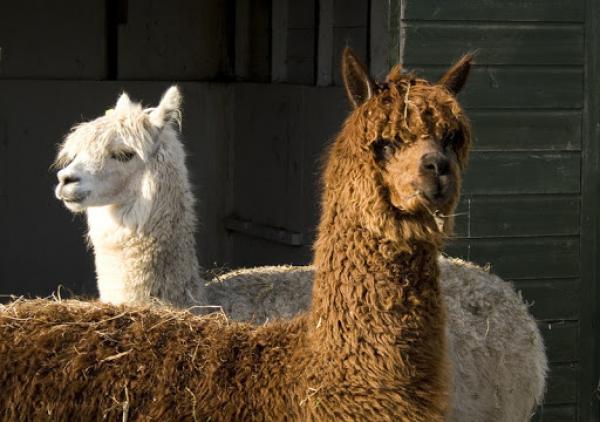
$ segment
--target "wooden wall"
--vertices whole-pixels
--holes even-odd
[[[423,0],[409,1],[405,1],[401,33],[405,43],[402,56],[405,66],[433,78],[465,51],[478,50],[476,65],[461,101],[472,119],[476,140],[463,191],[458,238],[449,249],[449,253],[483,264],[490,263],[493,271],[512,281],[531,304],[531,310],[538,319],[546,340],[551,367],[548,390],[545,402],[537,417],[542,420],[585,420],[578,407],[585,391],[579,381],[587,359],[580,336],[584,335],[581,320],[589,315],[581,306],[581,297],[591,280],[582,279],[581,203],[582,149],[584,132],[585,76],[585,1],[552,0],[519,2],[494,1],[488,2]]]

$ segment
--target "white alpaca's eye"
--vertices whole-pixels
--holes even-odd
[[[121,162],[127,162],[131,160],[135,155],[135,153],[131,151],[121,151],[117,152],[112,152],[110,156],[110,158]]]
[[[67,167],[74,161],[75,157],[61,156],[55,161],[54,165],[60,169],[66,168]]]

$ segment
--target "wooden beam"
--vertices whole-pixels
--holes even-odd
[[[390,64],[389,61],[390,35],[388,25],[388,17],[390,10],[388,0],[371,0],[370,4],[369,29],[368,33],[369,39],[369,62],[370,74],[378,80],[384,79],[389,69]]]
[[[236,0],[235,5],[235,51],[234,72],[236,79],[246,79],[249,77],[250,65],[249,46],[250,48],[250,27],[249,23],[250,3],[251,0]]]
[[[388,25],[390,37],[389,52],[389,64],[392,66],[398,64],[403,66],[404,60],[404,50],[406,35],[404,16],[407,0],[389,0],[389,15]]]
[[[598,175],[600,171],[600,98],[598,94],[600,90],[600,4],[596,1],[586,0],[585,43],[584,115],[584,136],[582,141],[581,198],[581,234],[580,243],[582,291],[579,302],[582,307],[580,360],[583,370],[579,374],[580,387],[578,409],[580,421],[600,421],[599,403],[600,399],[600,364],[597,358],[600,352],[600,314],[597,310],[600,306],[600,243],[600,193],[598,189]]]

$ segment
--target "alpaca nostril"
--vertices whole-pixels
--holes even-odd
[[[434,172],[437,173],[438,169],[437,170],[437,165],[434,163],[424,164],[425,171],[426,170],[430,172]]]
[[[426,174],[430,174],[439,176],[448,174],[450,167],[449,161],[444,155],[437,153],[430,153],[423,156],[421,166],[421,171]]]
[[[73,183],[79,182],[80,180],[80,178],[75,176],[65,176],[61,178],[61,181],[63,185],[67,185]]]
[[[437,171],[440,176],[448,174],[450,169],[450,163],[448,159],[444,158],[437,164]]]

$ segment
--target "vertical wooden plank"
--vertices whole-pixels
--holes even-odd
[[[174,0],[167,2],[159,0],[130,0],[117,2],[111,32],[117,24],[117,78],[123,80],[200,80],[213,79],[227,70],[227,33],[226,29],[227,10],[225,2],[221,0],[205,0],[201,2],[190,2],[186,0]]]
[[[230,111],[233,107],[233,91],[234,85],[197,83],[180,83],[184,98],[184,117],[182,137],[187,154],[186,162],[190,174],[194,195],[197,199],[196,210],[199,222],[196,231],[197,255],[201,265],[209,268],[225,263],[229,239],[222,221],[229,213],[227,196],[231,190],[231,181],[228,177],[229,159],[229,148],[232,143],[234,115]],[[151,104],[159,96],[145,94],[144,99]],[[149,83],[153,88],[157,83]],[[149,90],[150,86],[142,90]],[[136,89],[131,92],[140,91]]]
[[[593,0],[586,0],[585,41],[585,54],[584,135],[582,145],[582,160],[581,187],[582,197],[581,232],[582,286],[580,300],[582,307],[580,360],[584,370],[580,371],[580,399],[578,404],[581,421],[600,421],[599,398],[600,390],[600,364],[597,359],[600,352],[600,335],[598,329],[600,325],[600,314],[598,310],[600,303],[600,261],[598,257],[600,253],[599,243],[600,235],[600,193],[598,189],[598,175],[600,171],[600,98],[598,94],[600,90],[600,4]]]
[[[265,82],[271,81],[271,33],[272,17],[271,0],[236,0],[235,23],[235,74],[237,79]]]
[[[118,0],[105,0],[105,28],[106,50],[106,55],[105,64],[106,68],[105,79],[110,80],[115,80],[118,76],[118,45],[119,19],[120,11],[124,7],[120,7]]]
[[[362,0],[334,0],[334,17],[333,40],[333,71],[332,76],[334,85],[342,85],[342,80],[340,71],[341,59],[341,55],[344,48],[348,47],[352,48],[357,55],[362,60],[368,63],[369,40],[368,39],[369,17],[369,2]]]
[[[317,40],[318,12],[317,10],[318,4],[316,0],[298,0],[293,2],[288,2],[287,26],[286,79],[288,83],[307,85],[311,86],[315,84],[315,80],[317,56]]]
[[[250,27],[249,23],[250,3],[251,0],[236,0],[235,5],[235,51],[234,72],[237,78],[242,79],[247,79],[249,75],[250,59],[249,53],[250,41]]]
[[[0,200],[3,198],[7,198],[6,193],[6,187],[5,185],[9,179],[10,180],[8,169],[8,143],[7,124],[6,119],[3,115],[0,119],[0,179],[4,182],[0,184]],[[4,107],[3,100],[7,97],[4,95],[0,97],[0,110]],[[0,207],[3,205],[0,201]],[[1,211],[0,215],[4,215]]]
[[[387,0],[371,0],[370,4],[369,35],[369,65],[371,76],[379,80],[384,78],[388,70],[389,65],[388,60],[389,46],[388,15],[390,11]]]
[[[389,49],[389,64],[392,66],[396,64],[402,65],[404,61],[404,46],[406,35],[404,16],[407,0],[389,0],[389,20],[388,24],[390,40]]]
[[[287,64],[288,22],[288,0],[272,0],[272,35],[271,74],[271,80],[274,82],[282,82],[287,80]]]
[[[319,7],[318,31],[317,72],[317,86],[329,86],[332,82],[333,50],[333,23],[334,17],[333,0],[319,0]]]

